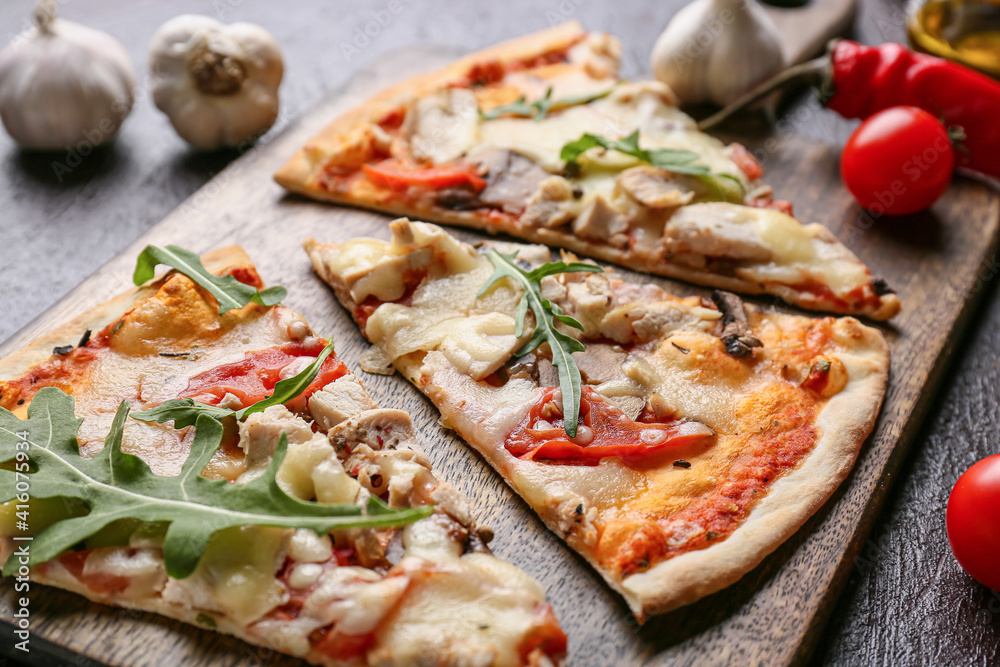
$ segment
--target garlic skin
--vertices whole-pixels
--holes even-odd
[[[710,102],[722,106],[734,100],[753,86],[782,70],[785,64],[781,38],[773,22],[756,0],[696,0],[674,15],[652,50],[651,67],[656,78],[670,87],[682,103],[690,104]]]
[[[108,34],[75,23],[54,18],[51,12],[41,11],[36,12],[38,27],[25,31],[0,53],[0,118],[8,132],[22,148],[45,150],[64,149],[86,143],[92,146],[100,145],[112,139],[132,107],[134,100],[135,76],[129,57],[122,44]]]
[[[248,23],[223,24],[203,15],[181,15],[162,25],[152,37],[149,46],[149,67],[153,82],[153,98],[157,107],[166,114],[177,133],[192,146],[205,150],[237,146],[266,132],[277,119],[279,106],[278,91],[284,68],[280,50],[274,38],[264,28]]]

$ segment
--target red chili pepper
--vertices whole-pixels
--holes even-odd
[[[877,112],[894,106],[916,106],[941,119],[946,128],[960,128],[965,136],[963,147],[956,152],[958,165],[1000,180],[1000,124],[997,119],[1000,108],[1000,82],[957,63],[911,51],[900,44],[890,43],[872,47],[847,40],[833,42],[830,52],[823,57],[790,68],[699,124],[700,130],[711,127],[776,90],[792,83],[809,83],[817,87],[826,106],[846,118],[865,119]]]

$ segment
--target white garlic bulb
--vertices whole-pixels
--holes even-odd
[[[0,118],[8,132],[22,147],[32,149],[62,149],[87,144],[94,146],[110,141],[131,109],[134,99],[135,76],[128,56],[122,44],[108,34],[54,16],[55,0],[41,0],[35,11],[37,26],[24,32],[0,53]]]
[[[785,62],[780,36],[773,22],[756,0],[696,0],[676,13],[654,46],[650,63],[656,78],[670,87],[681,102],[687,104],[708,102],[724,105],[734,100],[753,86],[780,71]]]
[[[225,146],[234,147],[263,134],[274,124],[278,114],[278,89],[283,76],[283,60],[278,45],[270,33],[258,26],[247,23],[223,24],[206,16],[182,15],[167,22],[156,31],[149,44],[150,73],[153,79],[153,96],[156,106],[167,115],[178,134],[197,149],[213,149]]]

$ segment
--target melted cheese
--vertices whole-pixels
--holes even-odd
[[[487,664],[502,667],[523,664],[517,647],[534,625],[536,607],[544,602],[544,594],[536,582],[519,569],[490,555],[478,553],[463,555],[447,546],[450,542],[444,529],[430,519],[409,526],[404,533],[407,558],[401,565],[411,568],[427,569],[425,575],[413,578],[408,594],[394,611],[390,622],[378,632],[378,646],[368,658],[375,664],[390,656],[393,664]],[[434,564],[430,568],[422,564],[425,559]]]
[[[482,122],[480,126],[480,145],[505,148],[528,157],[547,170],[556,173],[562,170],[565,163],[560,157],[562,147],[588,133],[612,139],[621,139],[638,129],[640,133],[640,147],[647,149],[669,148],[694,151],[700,155],[698,162],[714,172],[729,174],[746,184],[746,176],[729,158],[724,146],[719,140],[698,131],[692,119],[665,100],[665,92],[654,81],[632,84],[623,84],[608,97],[586,104],[551,112],[543,119],[503,117]],[[594,167],[619,171],[641,163],[637,159],[621,153],[592,151],[586,155],[583,183],[587,180],[587,172]]]
[[[406,557],[389,572],[338,564],[330,534],[319,536],[311,531],[249,526],[220,530],[212,536],[193,575],[181,580],[167,578],[162,559],[163,526],[148,530],[116,525],[91,539],[80,579],[56,561],[45,565],[43,580],[108,601],[135,600],[142,608],[158,608],[175,617],[190,618],[193,611],[212,614],[224,629],[241,629],[264,645],[327,664],[331,658],[314,653],[315,633],[333,625],[337,635],[360,636],[376,633],[370,661],[390,665],[413,665],[418,659],[453,660],[463,664],[484,656],[497,665],[520,664],[519,644],[537,622],[534,611],[545,599],[537,583],[516,568],[485,554],[462,555],[462,526],[442,529],[460,516],[472,528],[464,497],[432,476],[425,458],[413,444],[409,417],[401,411],[378,410],[356,380],[347,388],[342,377],[323,392],[323,415],[329,435],[280,405],[252,415],[240,427],[240,446],[246,453],[246,472],[235,484],[246,482],[270,464],[279,439],[285,434],[290,445],[278,474],[278,484],[293,496],[325,502],[363,502],[369,491],[361,490],[354,466],[364,464],[383,478],[392,506],[410,506],[432,499],[445,512],[408,527],[404,539]],[[244,358],[244,353],[289,342],[289,325],[300,318],[284,308],[250,307],[222,318],[186,280],[169,280],[170,289],[158,291],[127,314],[112,335],[111,350],[97,360],[87,377],[88,386],[76,388],[77,413],[85,418],[81,436],[85,454],[100,449],[119,401],[146,408],[179,394],[191,376]],[[408,242],[436,246],[438,258],[452,274],[445,281],[466,281],[466,301],[440,338],[443,352],[470,372],[501,349],[516,345],[511,318],[492,311],[497,306],[513,311],[514,290],[500,287],[478,301],[474,294],[490,268],[436,228],[412,226]],[[123,448],[141,456],[160,475],[175,474],[188,453],[191,430],[175,431],[172,426],[127,420]],[[361,243],[353,245],[342,268],[358,270],[358,278],[392,274],[378,245]],[[35,530],[85,509],[60,501],[29,501]],[[336,531],[337,546],[378,547],[387,534],[368,529]],[[9,556],[13,543],[15,503],[0,505],[0,556]],[[88,583],[108,576],[128,578],[128,587],[109,594],[89,590]],[[270,612],[290,600],[290,590],[304,597],[301,612],[293,618]],[[353,454],[350,476],[329,441],[333,431],[349,441],[340,448]],[[419,309],[440,302],[432,287],[413,297]],[[185,357],[160,357],[164,348],[191,353]],[[377,440],[390,422],[398,427],[384,441]],[[379,280],[369,280],[373,293],[384,289]],[[276,576],[287,565],[287,586]],[[369,428],[347,428],[357,420]]]

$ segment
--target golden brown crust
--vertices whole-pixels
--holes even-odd
[[[634,270],[725,290],[754,295],[769,293],[774,294],[791,304],[807,309],[850,315],[862,315],[878,321],[889,320],[901,311],[901,300],[894,292],[881,296],[878,307],[864,309],[860,312],[845,307],[840,303],[814,294],[798,291],[791,287],[775,285],[766,290],[758,282],[696,269],[661,259],[639,261],[635,254],[609,245],[590,242],[573,234],[556,229],[519,226],[515,229],[500,222],[483,217],[472,211],[455,211],[438,208],[421,211],[400,201],[375,201],[361,202],[349,195],[335,194],[318,188],[307,192],[313,198],[345,205],[364,207],[396,216],[411,217],[424,215],[428,220],[482,230],[492,234],[509,233],[528,242],[563,248],[579,255],[613,263]]]
[[[128,311],[139,298],[147,294],[149,290],[145,285],[134,288],[90,309],[53,330],[43,334],[31,341],[27,346],[0,359],[0,379],[14,378],[50,358],[54,347],[77,343],[85,331],[90,330],[96,332]],[[238,266],[252,266],[249,256],[240,246],[232,245],[205,253],[201,258],[204,266],[213,273],[220,273],[226,269]]]
[[[762,413],[769,421],[787,411],[803,416],[802,426],[790,425],[808,447],[797,461],[778,473],[760,501],[751,501],[736,528],[717,541],[674,555],[656,556],[639,551],[625,551],[625,558],[649,559],[654,565],[640,573],[626,574],[606,556],[631,542],[631,535],[617,542],[606,521],[597,540],[574,528],[567,529],[558,483],[551,483],[533,462],[515,458],[504,446],[505,439],[536,394],[513,386],[500,397],[489,400],[473,380],[447,363],[438,351],[398,357],[394,365],[405,377],[412,378],[441,411],[445,420],[473,445],[536,511],[548,527],[588,560],[613,588],[623,594],[639,621],[687,604],[736,582],[804,524],[846,478],[878,415],[888,382],[889,350],[882,333],[851,318],[815,320],[776,313],[753,314],[754,330],[760,329],[766,352],[753,363],[740,363],[720,353],[712,356],[694,345],[678,352],[697,365],[699,381],[708,390],[723,390],[731,403],[747,409],[724,419],[730,421],[728,430],[706,421],[720,436],[713,450],[733,452],[734,461],[754,455],[750,446]],[[637,522],[648,521],[653,528],[676,504],[666,477],[647,478],[639,505],[624,497],[612,503],[621,515],[633,512]],[[323,258],[339,252],[337,244],[326,245],[310,240],[305,244],[314,266],[349,311],[355,309],[350,290]],[[791,376],[826,354],[842,370],[827,391],[825,383],[807,390],[805,379]],[[682,484],[698,485],[728,471],[694,458],[695,468]],[[739,389],[745,377],[784,377],[789,381],[775,383],[774,399],[764,399],[772,385],[747,384],[753,389]],[[729,479],[738,481],[744,478],[734,468]],[[673,340],[689,344],[679,333]],[[772,442],[765,433],[759,442]]]
[[[569,46],[586,33],[578,21],[570,21],[551,28],[501,43],[463,57],[440,70],[410,78],[378,93],[334,120],[316,135],[273,175],[275,180],[286,189],[313,197],[341,203],[369,205],[370,203],[333,197],[313,184],[312,178],[316,165],[312,156],[315,150],[322,153],[323,148],[332,144],[339,137],[363,122],[372,122],[400,105],[434,91],[462,78],[474,64],[490,61],[506,63],[528,59]]]
[[[802,526],[831,496],[848,475],[863,444],[874,427],[887,388],[889,369],[889,350],[884,337],[876,330],[862,325],[851,317],[836,322],[835,329],[855,343],[850,352],[837,354],[851,376],[847,386],[824,405],[815,421],[822,434],[814,449],[798,467],[775,482],[764,499],[755,506],[743,524],[725,540],[705,550],[689,552],[658,564],[646,572],[627,577],[620,588],[639,620],[683,606],[729,586],[751,570]]]
[[[713,287],[749,294],[773,294],[801,308],[851,315],[861,315],[877,320],[888,320],[900,312],[901,300],[893,293],[867,298],[861,305],[781,284],[763,284],[753,279],[721,274],[666,260],[663,256],[586,240],[565,228],[541,228],[518,224],[508,216],[489,216],[474,210],[456,210],[435,206],[429,198],[422,201],[407,201],[397,198],[392,192],[372,186],[365,180],[345,182],[338,192],[321,184],[320,165],[341,146],[347,134],[365,123],[376,122],[391,110],[461,79],[473,64],[494,60],[502,63],[527,59],[570,45],[586,34],[578,24],[570,22],[551,29],[519,38],[467,56],[439,71],[412,78],[377,94],[333,121],[302,148],[275,174],[276,181],[287,189],[320,200],[345,205],[362,207],[394,215],[408,216],[483,230],[492,233],[504,232],[528,241],[566,248],[572,251],[637,270]]]

